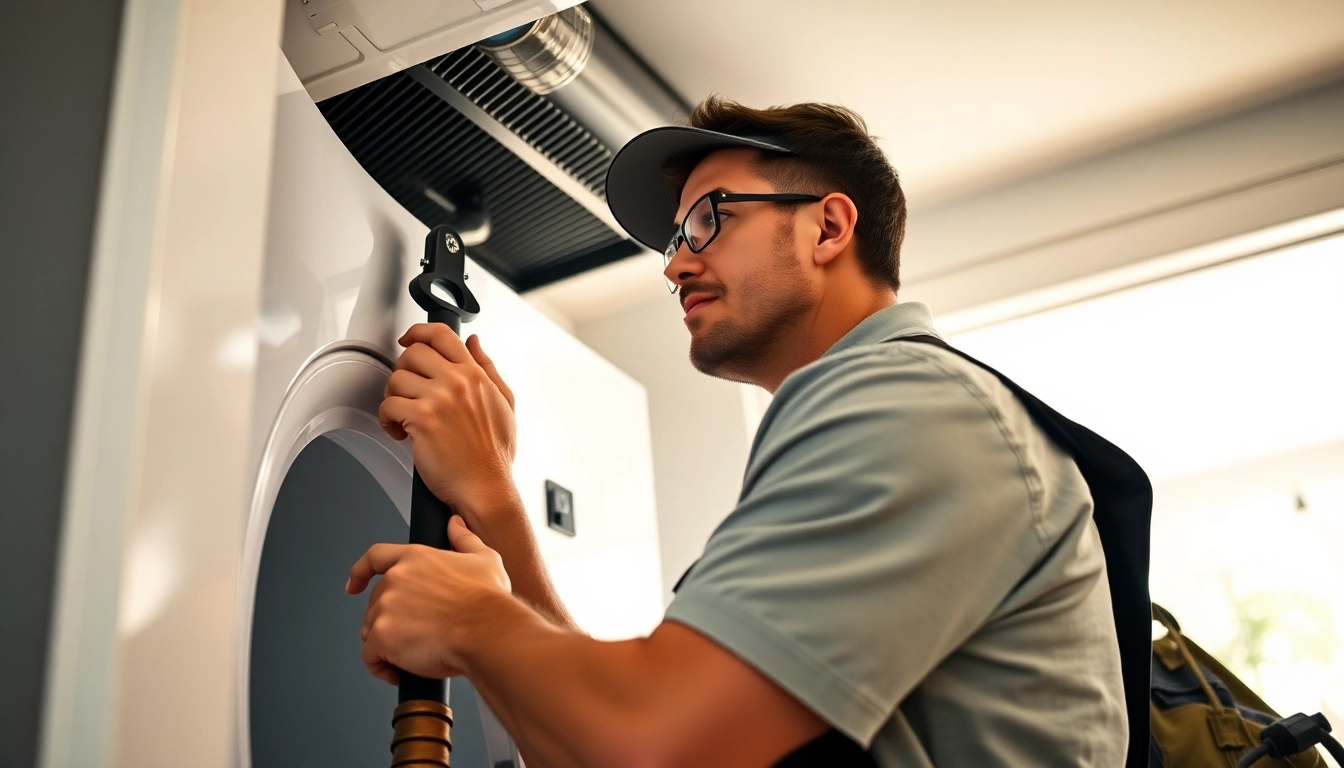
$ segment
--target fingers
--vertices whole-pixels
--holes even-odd
[[[462,518],[455,514],[450,519],[448,525],[448,536],[453,550],[459,553],[471,553],[490,549],[481,539],[469,530]]]
[[[444,359],[453,363],[474,362],[496,386],[512,408],[515,402],[512,390],[503,379],[493,361],[484,351],[478,336],[473,335],[464,343],[442,324],[418,324],[408,329],[398,342],[406,349],[397,361],[397,369],[410,371],[428,379],[442,376],[445,371],[443,364]]]
[[[398,341],[401,346],[408,348],[417,343],[425,344],[431,347],[444,358],[455,363],[464,363],[472,358],[462,341],[447,325],[440,323],[420,323],[410,327]]]
[[[409,371],[429,379],[441,377],[449,373],[453,365],[434,348],[428,344],[417,342],[407,347],[397,360],[396,369]]]
[[[408,436],[404,424],[414,417],[415,411],[414,400],[403,397],[387,397],[380,405],[378,415],[379,424],[387,434],[395,440],[403,440]]]
[[[390,685],[395,686],[399,684],[399,671],[396,667],[384,662],[379,662],[375,667],[370,670],[374,676]]]
[[[380,580],[372,589],[362,618],[361,633],[361,640],[367,640],[370,629],[385,606],[382,599],[388,590],[389,580],[385,578]]]
[[[384,398],[393,397],[400,397],[412,399],[430,396],[433,392],[433,381],[408,369],[398,369],[393,372],[385,385]]]
[[[362,593],[374,575],[385,573],[402,558],[409,545],[374,544],[353,564],[346,587],[347,593],[352,595]]]
[[[466,346],[473,358],[503,395],[512,409],[515,404],[514,396],[510,388],[504,381],[497,370],[493,362],[484,351],[478,336],[473,334],[466,342]]]
[[[371,674],[379,679],[396,686],[399,682],[399,670],[384,658],[379,647],[376,642],[365,642],[362,647],[361,658],[366,667]]]

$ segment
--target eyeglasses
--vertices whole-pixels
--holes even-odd
[[[822,196],[798,193],[738,194],[718,191],[711,191],[698,199],[691,207],[664,252],[664,271],[684,242],[692,253],[699,253],[711,243],[720,232],[721,218],[718,208],[721,203],[752,202],[796,203],[821,201]],[[676,293],[677,286],[670,278],[667,282],[670,292]]]

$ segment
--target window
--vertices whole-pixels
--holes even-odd
[[[997,368],[1067,416],[1098,431],[1134,456],[1152,476],[1155,494],[1151,582],[1153,598],[1173,612],[1194,640],[1219,658],[1282,714],[1323,711],[1337,728],[1344,727],[1344,236],[1335,235],[958,334],[950,342]]]

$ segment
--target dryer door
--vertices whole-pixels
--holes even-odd
[[[246,635],[239,644],[240,729],[238,750],[242,764],[260,768],[300,765],[387,765],[390,761],[391,718],[398,691],[370,676],[361,664],[359,630],[367,597],[346,595],[343,588],[351,564],[371,543],[406,541],[411,467],[408,446],[391,441],[377,425],[376,412],[390,368],[372,349],[348,344],[317,355],[293,382],[274,424],[260,468],[246,544],[241,608]],[[493,768],[518,762],[510,739],[463,678],[451,682],[449,702],[455,713],[453,763],[456,768]]]

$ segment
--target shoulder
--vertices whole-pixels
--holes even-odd
[[[1014,398],[993,375],[953,353],[933,345],[896,339],[857,347],[819,359],[793,373],[782,383],[762,421],[757,441],[784,435],[829,419],[861,415],[874,420],[896,419],[921,428],[948,428],[947,417],[958,413],[968,416],[997,416]]]
[[[1020,401],[994,375],[954,353],[930,344],[896,340],[864,345],[819,360],[790,376],[777,392],[756,436],[744,483],[744,496],[784,477],[828,478],[838,484],[861,478],[895,496],[916,490],[961,496],[966,503],[984,505],[990,500],[969,498],[982,490],[995,497],[990,507],[1020,503],[1040,525],[1047,483],[1076,486],[1073,462],[1036,426]]]

